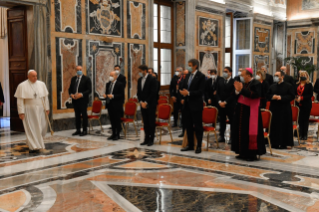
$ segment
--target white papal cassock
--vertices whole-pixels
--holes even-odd
[[[34,150],[45,149],[43,138],[47,131],[47,127],[48,123],[47,123],[45,115],[45,111],[49,111],[49,105],[48,96],[49,94],[45,84],[41,81],[37,81],[34,83],[28,80],[20,83],[16,91],[15,96],[17,98],[18,112],[20,114],[25,114],[25,119],[24,117],[23,123],[27,139],[27,144],[30,150]],[[44,110],[43,102],[45,106]]]

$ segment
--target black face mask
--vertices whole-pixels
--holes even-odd
[[[308,79],[305,77],[300,77],[301,82],[302,81],[306,81]]]

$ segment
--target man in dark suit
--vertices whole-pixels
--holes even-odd
[[[156,79],[156,83],[157,87],[156,92],[157,100],[159,100],[160,86],[160,80],[159,82],[157,73],[155,73],[153,68],[149,68],[148,71],[148,73]]]
[[[224,79],[218,81],[217,88],[216,98],[219,106],[220,126],[220,137],[218,141],[221,142],[225,142],[225,138],[224,136],[226,128],[226,116],[227,116],[230,122],[231,125],[233,117],[235,103],[234,100],[234,90],[235,92],[234,83],[234,79],[232,79],[232,69],[229,67],[225,67],[224,71],[223,72],[223,77]]]
[[[313,90],[316,94],[316,99],[318,102],[319,94],[319,78],[318,78],[315,83],[314,85],[314,89]]]
[[[118,76],[117,81],[122,83],[124,86],[124,90],[125,90],[127,82],[126,79],[126,77],[120,73],[121,69],[122,68],[118,65],[115,65],[114,69],[116,73]]]
[[[289,75],[288,74],[289,70],[287,70],[286,66],[283,66],[279,69],[285,74],[284,77],[283,81],[289,83],[291,85],[292,85],[294,91],[295,93],[296,87],[296,83],[293,77]]]
[[[182,133],[177,137],[184,137],[184,135],[186,128],[187,124],[186,119],[186,112],[184,103],[185,101],[182,95],[179,93],[180,100],[179,101],[181,109],[181,114],[182,114],[181,118],[182,128]],[[187,69],[183,71],[180,80],[178,81],[178,85],[180,91],[183,87],[186,80],[190,72]]]
[[[145,65],[140,65],[138,68],[140,77],[138,81],[137,94],[138,99],[140,103],[141,107],[142,116],[144,125],[145,138],[143,143],[140,144],[142,145],[146,145],[151,146],[154,144],[155,126],[155,116],[157,100],[157,96],[156,94],[157,90],[156,79],[148,73],[148,67]]]
[[[180,95],[178,91],[179,90],[178,81],[180,80],[181,76],[181,74],[183,70],[181,67],[178,67],[176,70],[175,74],[171,80],[170,87],[169,86],[170,98],[171,96],[173,103],[174,101],[174,112],[173,110],[174,123],[173,127],[177,127],[177,124],[179,112],[181,108],[180,101]]]
[[[187,123],[186,130],[187,128],[188,146],[182,149],[181,151],[185,151],[194,150],[194,129],[196,134],[197,142],[197,146],[195,152],[196,154],[201,153],[202,140],[203,134],[202,116],[203,106],[203,97],[205,89],[205,75],[201,73],[198,69],[199,65],[199,61],[195,59],[191,59],[188,63],[190,74],[186,78],[182,88],[180,89],[180,93],[183,97],[183,102],[185,109],[185,123]]]
[[[118,77],[117,73],[114,71],[110,73],[110,76],[109,81],[106,85],[106,90],[104,96],[107,100],[107,105],[106,105],[110,119],[112,128],[112,136],[109,137],[108,140],[116,140],[120,139],[121,125],[121,108],[123,108],[123,103],[125,95],[124,94],[124,87],[125,87],[121,82],[117,81]]]
[[[72,134],[73,136],[78,135],[83,136],[87,135],[88,117],[87,113],[87,109],[89,101],[89,94],[90,96],[92,90],[92,86],[91,79],[83,74],[81,65],[76,67],[77,72],[77,76],[74,76],[71,80],[71,84],[69,88],[69,94],[72,99],[72,101],[74,108],[75,114],[76,128],[76,132]],[[83,119],[83,130],[81,133],[81,115]]]
[[[211,69],[213,70],[208,70],[208,75],[209,73],[210,77],[207,81],[206,79],[205,92],[205,100],[207,104],[213,106],[217,107],[218,103],[216,99],[216,94],[217,84],[220,79],[222,79],[221,77],[217,75],[217,70],[215,69]]]
[[[273,76],[267,73],[268,71],[266,66],[262,66],[261,68],[262,72],[263,70],[266,76],[266,77],[265,81],[269,84],[270,87],[273,83]]]

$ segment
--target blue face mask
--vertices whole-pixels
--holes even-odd
[[[141,77],[145,77],[144,76],[142,72],[139,72],[139,76]]]
[[[190,67],[187,68],[187,69],[190,73],[193,72],[193,69]]]
[[[77,70],[77,75],[81,76],[83,73],[80,69],[78,72]]]

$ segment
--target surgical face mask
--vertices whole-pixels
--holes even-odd
[[[274,82],[277,83],[279,82],[279,77],[278,76],[274,76]]]
[[[114,77],[110,76],[109,79],[109,81],[113,82],[114,81]]]
[[[175,75],[178,76],[180,75],[180,72],[175,72]]]
[[[211,75],[212,80],[213,79],[216,79],[216,75]]]
[[[82,70],[78,70],[77,73],[77,75],[81,76],[83,74]]]
[[[262,78],[258,75],[256,75],[255,79],[258,80],[260,80]]]
[[[308,79],[305,77],[300,77],[301,82],[302,81],[306,81]]]
[[[141,77],[145,77],[144,76],[142,72],[139,72],[139,76]]]
[[[115,70],[116,74],[119,75],[120,74],[119,70]]]
[[[243,84],[245,81],[243,76],[240,76],[240,80]]]
[[[241,76],[241,72],[238,72],[238,76]]]
[[[229,73],[223,72],[223,76],[226,80],[227,79],[229,75],[227,74]]]
[[[187,68],[187,69],[190,73],[193,72],[193,69],[190,67]]]

